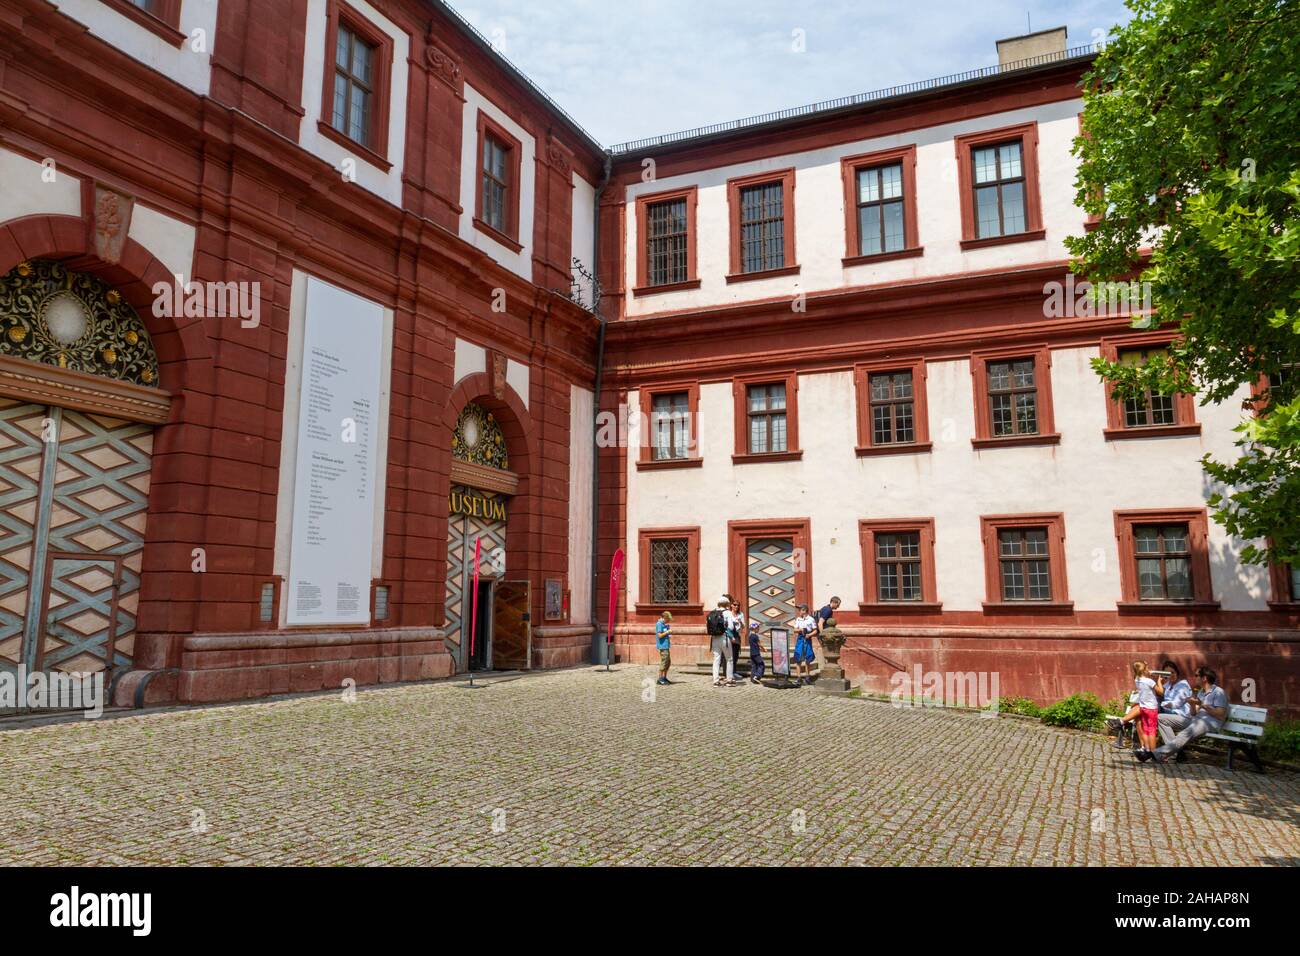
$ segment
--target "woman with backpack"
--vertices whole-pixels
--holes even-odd
[[[728,628],[731,602],[728,597],[718,602],[717,607],[709,613],[706,619],[706,630],[708,634],[713,655],[712,673],[714,686],[734,686],[734,663],[731,653],[731,642]],[[721,666],[724,658],[726,662],[725,673],[725,681],[720,678]]]

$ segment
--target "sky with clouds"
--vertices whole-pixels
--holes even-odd
[[[995,40],[1026,32],[1026,15],[1034,30],[1067,25],[1071,47],[1086,44],[1129,16],[1121,0],[802,0],[449,0],[450,4],[604,145],[609,145],[996,64]],[[797,52],[796,31],[802,31],[804,50]]]

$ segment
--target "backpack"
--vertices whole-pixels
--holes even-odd
[[[725,618],[722,609],[714,609],[707,614],[706,623],[706,630],[709,636],[714,637],[724,635],[726,630]]]

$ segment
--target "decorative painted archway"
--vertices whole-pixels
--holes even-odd
[[[95,672],[130,667],[133,656],[148,500],[154,422],[166,415],[169,400],[152,386],[159,381],[158,360],[147,328],[121,294],[97,277],[52,260],[24,260],[0,278],[0,671]]]

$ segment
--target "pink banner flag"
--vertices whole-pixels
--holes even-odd
[[[609,614],[607,637],[607,643],[612,645],[614,640],[614,625],[617,608],[619,587],[624,561],[624,552],[620,547],[614,554],[611,566],[610,579]]]
[[[473,580],[470,655],[468,665],[472,666],[474,655],[477,617],[478,589],[481,554],[481,538],[476,538]]]

